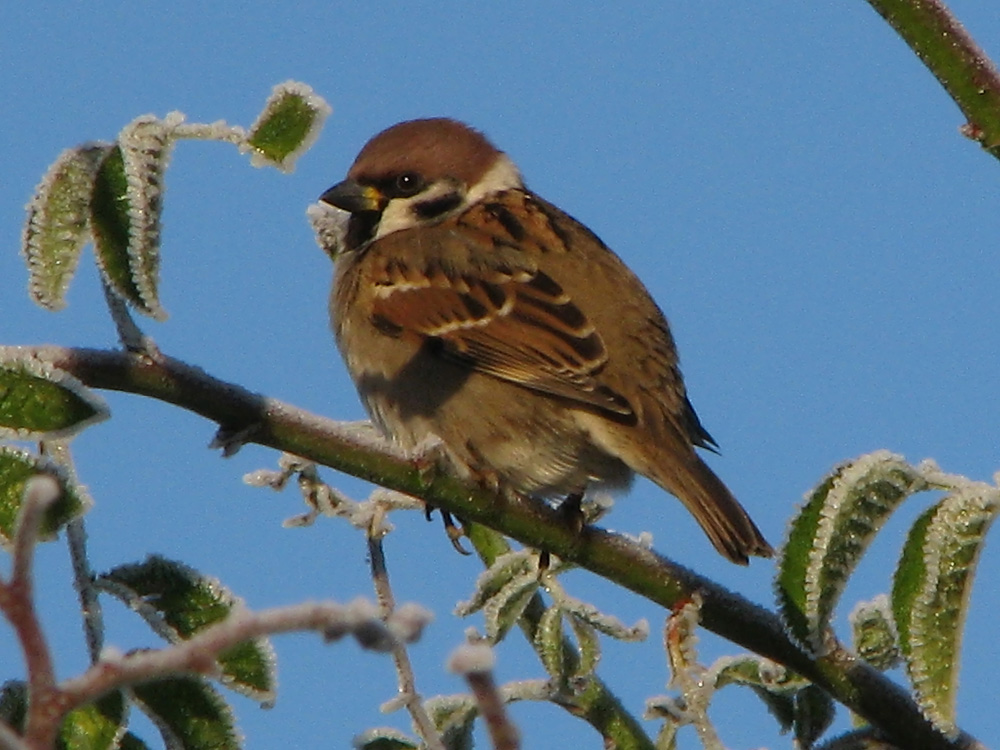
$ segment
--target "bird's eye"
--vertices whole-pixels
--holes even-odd
[[[414,195],[420,191],[423,186],[423,182],[419,175],[408,172],[400,174],[395,178],[393,183],[394,191],[398,197],[408,197]]]

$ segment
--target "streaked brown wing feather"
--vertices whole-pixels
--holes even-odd
[[[373,315],[383,329],[407,331],[442,342],[442,355],[495,377],[622,415],[632,415],[631,407],[624,398],[599,383],[595,376],[608,360],[604,343],[592,324],[555,281],[541,271],[521,269],[477,269],[476,273],[459,274],[439,263],[427,262],[420,268],[397,259],[385,266],[375,282],[377,290],[373,304]]]

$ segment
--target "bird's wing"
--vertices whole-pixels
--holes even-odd
[[[634,413],[627,399],[599,382],[597,376],[609,357],[603,341],[591,322],[554,279],[537,269],[497,261],[471,268],[461,258],[469,256],[457,248],[453,256],[447,254],[415,259],[413,254],[391,254],[392,259],[375,265],[375,292],[372,310],[373,323],[381,330],[391,335],[416,334],[434,342],[443,357],[494,377],[600,409],[606,413],[627,417]],[[465,243],[453,232],[440,232],[434,241]]]

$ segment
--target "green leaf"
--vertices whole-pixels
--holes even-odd
[[[115,293],[134,307],[140,309],[142,305],[142,297],[131,274],[129,256],[131,206],[129,201],[128,186],[122,150],[118,144],[108,151],[97,173],[90,205],[91,225],[95,243],[95,254],[98,266],[106,282]]]
[[[47,509],[39,531],[39,539],[45,541],[53,539],[60,528],[87,511],[93,504],[85,488],[66,474],[65,470],[49,461],[10,446],[0,446],[0,543],[5,545],[11,543],[16,527],[17,518],[22,506],[25,487],[31,477],[44,473],[55,477],[62,488],[62,496]]]
[[[446,747],[450,750],[471,750],[473,746],[472,733],[475,718],[478,712],[478,706],[468,694],[448,696],[438,696],[428,699],[425,703],[425,708],[435,726],[441,734]]]
[[[240,750],[241,744],[230,707],[207,681],[191,677],[174,677],[133,686],[133,691],[139,705],[160,730],[167,746],[187,750]]]
[[[780,610],[791,636],[821,655],[826,650],[830,620],[849,577],[872,540],[896,507],[912,493],[929,488],[921,472],[887,451],[879,451],[840,466],[813,491],[792,523],[787,541],[782,550],[775,587]]]
[[[242,601],[214,579],[203,575],[184,564],[155,555],[141,563],[119,566],[101,577],[102,582],[111,583],[106,589],[142,615],[155,627],[161,623],[168,628],[162,635],[173,642],[188,639],[203,629],[224,619]],[[275,673],[273,649],[267,639],[259,638],[242,643],[221,654],[218,660],[223,676],[221,681],[226,686],[259,701],[268,702],[274,699]]]
[[[128,237],[127,250],[129,274],[140,300],[137,309],[157,320],[166,319],[166,313],[160,304],[158,292],[161,224],[165,172],[169,162],[175,140],[174,131],[183,121],[183,116],[175,111],[162,120],[150,115],[139,117],[123,129],[118,138],[126,184],[128,216]]]
[[[126,705],[121,692],[114,692],[94,702],[69,713],[60,728],[58,743],[59,750],[116,750],[119,746],[118,742],[125,730]]]
[[[159,259],[160,217],[162,210],[163,173],[168,162],[173,141],[172,132],[182,118],[175,114],[170,120],[162,121],[150,116],[140,117],[121,131],[118,144],[109,149],[97,172],[90,204],[90,218],[98,267],[111,290],[141,313],[162,321],[167,315],[159,304],[157,291]]]
[[[888,597],[881,595],[870,602],[859,602],[849,616],[853,634],[854,647],[859,656],[877,669],[883,671],[893,668],[899,663],[900,655],[899,646]]]
[[[500,642],[519,619],[539,586],[537,574],[530,572],[509,581],[487,604],[483,610],[487,638],[494,644]]]
[[[36,357],[26,354],[26,350],[19,347],[0,347],[0,438],[23,440],[59,439],[70,437],[86,427],[106,419],[109,413],[104,401],[69,374]]]
[[[567,667],[564,656],[563,642],[562,611],[555,606],[546,608],[540,619],[534,635],[534,645],[544,668],[551,677],[561,680],[565,679],[567,675]]]
[[[331,112],[330,106],[307,85],[292,80],[275,86],[262,112],[247,134],[247,144],[253,151],[252,163],[256,166],[271,165],[289,173],[293,168],[295,160],[310,147],[317,137],[324,121]]]
[[[591,624],[581,619],[574,614],[569,614],[569,620],[578,645],[579,664],[573,676],[587,676],[593,673],[601,657],[601,647],[597,632]]]
[[[920,517],[911,529],[894,578],[892,607],[909,676],[922,710],[941,731],[952,737],[957,736],[955,709],[961,645],[972,585],[986,533],[1000,511],[1000,490],[984,484],[966,481]]]
[[[792,729],[795,719],[795,696],[802,689],[812,684],[794,672],[765,658],[756,656],[742,656],[738,657],[722,657],[714,662],[705,677],[705,681],[713,681],[716,691],[731,684],[750,688],[762,701],[778,722],[782,732]]]
[[[628,626],[617,617],[603,613],[593,605],[568,595],[560,590],[557,597],[557,604],[565,612],[580,622],[588,625],[599,632],[621,641],[634,642],[645,640],[648,636],[648,624],[646,620],[641,620],[632,626]]]
[[[494,560],[493,564],[479,575],[475,584],[473,593],[469,600],[459,603],[454,610],[455,614],[461,617],[465,617],[478,611],[484,607],[488,601],[494,597],[516,578],[520,578],[534,570],[533,553],[526,550],[515,550],[501,555]]]
[[[29,292],[35,302],[46,309],[57,310],[65,307],[65,293],[76,270],[82,248],[90,238],[89,207],[98,166],[112,147],[108,144],[86,144],[63,152],[45,174],[28,205],[28,215],[22,239],[22,248],[29,270]]]
[[[831,724],[834,717],[835,709],[832,698],[824,691],[814,685],[809,685],[799,690],[795,695],[795,711],[794,732],[798,747],[810,749],[815,742]]]
[[[92,703],[70,712],[60,728],[57,743],[58,750],[110,750],[126,746],[117,744],[124,732],[124,723],[126,715],[126,705],[122,694],[116,691]],[[22,681],[8,681],[0,691],[0,720],[18,732],[23,732],[27,712],[27,684]]]

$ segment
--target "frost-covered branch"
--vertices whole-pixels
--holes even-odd
[[[21,354],[29,354],[95,388],[124,391],[172,403],[220,424],[227,433],[240,433],[245,440],[282,450],[404,493],[417,496],[470,522],[480,523],[532,547],[545,549],[562,559],[584,567],[669,609],[698,592],[703,597],[702,626],[729,640],[784,665],[807,677],[902,745],[932,749],[975,747],[974,740],[964,735],[952,742],[939,735],[899,686],[842,650],[835,650],[821,658],[812,657],[790,639],[777,615],[627,538],[589,525],[580,532],[569,527],[559,513],[540,503],[523,502],[471,487],[442,472],[428,473],[426,463],[415,460],[377,438],[372,432],[350,428],[219,380],[198,369],[166,356],[156,359],[129,353],[45,346],[22,348]]]

